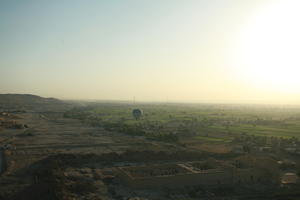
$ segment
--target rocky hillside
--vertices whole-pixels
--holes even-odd
[[[12,110],[17,111],[58,111],[66,109],[70,105],[60,100],[53,98],[44,98],[39,96],[28,94],[0,94],[0,111],[8,111]]]

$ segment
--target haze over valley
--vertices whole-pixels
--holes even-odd
[[[300,2],[296,0],[166,0],[162,1],[156,0],[88,0],[8,1],[0,0],[0,200],[206,200],[299,200],[300,196],[300,74],[299,50],[300,44]]]

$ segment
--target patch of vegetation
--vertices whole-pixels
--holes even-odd
[[[200,136],[195,136],[194,138],[202,141],[215,142],[231,142],[231,140],[227,138],[218,138],[214,137]]]
[[[86,123],[95,126],[101,126],[108,130],[112,130],[122,132],[134,136],[144,136],[150,139],[171,142],[178,142],[182,138],[191,138],[208,142],[231,142],[234,138],[244,134],[256,136],[286,138],[300,138],[300,108],[288,107],[254,106],[227,105],[191,104],[139,104],[138,106],[143,112],[143,116],[137,121],[132,115],[132,111],[135,106],[129,104],[105,103],[95,103],[88,106],[74,108],[68,111],[64,115],[65,117],[79,119]]]

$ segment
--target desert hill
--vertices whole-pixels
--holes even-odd
[[[63,110],[69,106],[70,105],[65,102],[54,98],[46,98],[35,95],[29,94],[0,94],[0,110],[17,110],[36,111],[58,111]]]

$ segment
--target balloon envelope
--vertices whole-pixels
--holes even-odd
[[[133,109],[132,114],[135,119],[139,119],[143,114],[142,110],[140,109]]]

